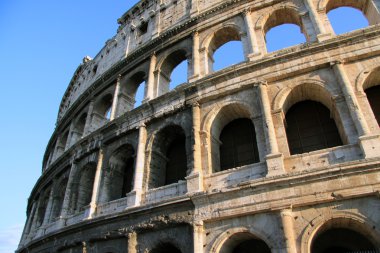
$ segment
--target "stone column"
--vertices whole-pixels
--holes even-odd
[[[78,169],[79,169],[76,162],[74,161],[73,160],[72,165],[70,171],[69,177],[66,188],[64,199],[62,205],[60,217],[61,222],[63,223],[64,221],[67,217],[70,211],[70,204],[72,196],[73,190],[73,186],[78,173]],[[65,225],[64,224],[60,224],[63,225]]]
[[[316,9],[317,9],[313,2],[313,0],[306,0],[306,6],[309,11],[310,16],[315,27],[318,31],[317,32],[317,38],[319,42],[323,41],[330,38],[331,36],[331,34],[326,32],[326,30],[323,24],[319,18],[319,15]]]
[[[201,114],[200,110],[200,106],[198,103],[194,103],[192,107],[192,135],[193,133],[192,140],[193,166],[192,171],[190,175],[186,177],[187,182],[187,186],[188,192],[196,192],[203,191],[204,188],[203,183],[203,173],[201,164],[201,152],[200,127],[201,123],[200,122]]]
[[[259,50],[258,44],[258,41],[256,37],[254,25],[252,21],[251,12],[251,10],[250,9],[246,9],[243,13],[245,24],[246,22],[246,27],[249,44],[251,52],[249,53],[248,58],[250,61],[257,59],[261,54]]]
[[[64,149],[66,150],[70,148],[75,142],[74,143],[73,138],[75,127],[75,120],[73,119],[70,125],[68,135],[67,142],[66,140],[66,145]]]
[[[113,98],[111,110],[110,121],[114,120],[117,115],[119,114],[117,113],[118,107],[119,97],[120,91],[121,75],[118,75],[117,82],[116,80],[116,85]]]
[[[335,74],[338,78],[339,83],[343,92],[346,102],[348,108],[355,125],[357,131],[359,136],[359,143],[365,157],[365,158],[369,158],[378,157],[380,153],[379,135],[373,135],[370,130],[362,112],[359,106],[353,87],[341,62],[336,61],[331,63]]]
[[[128,242],[128,251],[126,252],[131,253],[137,253],[137,234],[134,232],[132,232],[127,234]]]
[[[104,156],[103,152],[103,148],[102,147],[99,151],[98,159],[97,164],[96,170],[93,187],[92,196],[91,200],[90,207],[87,217],[84,219],[89,219],[93,218],[94,214],[95,214],[98,202],[100,190],[101,183],[101,179],[103,164],[103,156]]]
[[[200,65],[199,46],[199,35],[198,31],[195,31],[193,34],[193,45],[192,58],[193,72],[191,77],[189,77],[189,82],[197,80],[200,76]]]
[[[88,135],[91,131],[91,127],[92,117],[94,106],[94,102],[92,99],[89,104],[89,106],[86,120],[84,130],[83,136],[84,136]]]
[[[144,103],[154,98],[155,94],[155,84],[156,80],[155,75],[155,71],[157,60],[155,53],[151,56],[150,63],[148,76],[148,80],[146,84],[145,95],[143,102]]]
[[[44,218],[42,224],[42,226],[46,226],[48,223],[49,225],[51,213],[54,199],[54,193],[55,183],[56,183],[54,179],[53,186],[51,188],[49,196],[49,199],[46,208]]]
[[[359,136],[368,135],[370,132],[367,124],[361,111],[354,91],[351,83],[347,75],[343,65],[341,62],[336,61],[331,63],[331,65],[337,78],[344,95],[348,108],[355,125],[358,132]]]
[[[141,201],[142,201],[143,187],[144,172],[145,164],[145,149],[147,134],[146,128],[145,124],[141,124],[139,128],[139,137],[137,151],[137,152],[134,181],[134,191],[136,195],[135,204],[135,206],[140,205]]]
[[[203,248],[204,242],[203,238],[204,230],[203,222],[201,221],[197,221],[199,222],[194,222],[193,229],[194,250],[193,252],[199,253],[203,253],[204,252]]]
[[[287,251],[289,253],[297,253],[296,236],[295,238],[293,216],[292,210],[288,209],[284,209],[286,210],[281,210],[280,216],[281,214],[282,225],[284,233],[284,237],[286,241],[286,245]]]
[[[269,101],[267,85],[264,81],[257,84],[260,101],[261,108],[262,112],[264,133],[266,141],[267,151],[266,161],[268,170],[268,176],[273,176],[278,175],[284,173],[283,155],[279,151],[272,117],[270,101]]]

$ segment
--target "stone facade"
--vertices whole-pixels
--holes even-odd
[[[368,90],[380,85],[380,0],[206,0],[143,0],[121,17],[118,32],[93,59],[86,57],[76,71],[62,100],[55,131],[47,147],[43,163],[43,171],[30,196],[27,209],[27,220],[17,252],[111,253],[205,252],[226,253],[243,252],[248,247],[255,252],[292,253],[323,252],[327,249],[342,248],[359,250],[380,249],[380,131],[374,108],[367,99]],[[314,101],[327,110],[336,128],[340,144],[294,153],[289,138],[290,110],[304,101]],[[224,170],[221,135],[229,124],[240,119],[248,119],[255,135],[256,161]],[[362,11],[371,26],[336,37],[326,13],[341,6],[353,7]],[[265,35],[269,29],[285,23],[297,24],[307,39],[306,43],[270,53],[266,50]],[[219,71],[213,71],[213,54],[224,43],[235,40],[242,41],[245,61]],[[188,61],[188,82],[170,91],[169,87],[171,71],[183,60]],[[134,108],[136,91],[140,83],[146,84],[143,105]]]

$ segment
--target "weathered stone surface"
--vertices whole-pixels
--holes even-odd
[[[155,253],[159,252],[234,253],[246,242],[258,252],[323,252],[323,247],[335,246],[322,240],[324,235],[341,234],[349,241],[357,241],[380,249],[380,128],[365,92],[379,85],[380,65],[380,0],[284,0],[268,1],[177,0],[161,1],[146,0],[140,2],[119,19],[120,26],[117,33],[93,59],[86,57],[76,71],[62,100],[57,121],[57,128],[48,145],[43,164],[43,173],[32,191],[27,208],[28,219],[17,252],[110,252]],[[318,102],[329,111],[342,144],[312,149],[307,152],[291,154],[287,113],[295,104],[309,100]],[[251,119],[254,129],[258,161],[236,164],[223,171],[222,144],[220,137],[229,124],[239,119]],[[335,37],[326,12],[341,6],[351,6],[362,11],[369,21],[370,27]],[[308,43],[268,53],[265,42],[265,32],[282,23],[298,24]],[[213,72],[213,54],[222,44],[234,40],[241,40],[246,61],[219,71]],[[169,90],[171,72],[183,59],[188,61],[188,82]],[[146,84],[143,105],[134,108],[136,91],[140,83]]]

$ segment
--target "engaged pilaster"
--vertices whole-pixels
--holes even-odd
[[[281,217],[284,234],[286,244],[287,252],[290,253],[297,253],[297,248],[295,235],[294,230],[294,224],[293,219],[294,221],[292,210],[288,209],[284,209],[286,210],[281,210],[281,214],[280,212]]]
[[[252,21],[251,12],[251,10],[250,9],[246,9],[243,13],[245,24],[246,22],[246,27],[249,44],[251,51],[249,55],[248,56],[249,60],[253,60],[258,58],[261,54],[259,50],[258,41],[256,37],[256,35],[254,31],[254,25]]]
[[[145,124],[141,124],[139,128],[139,138],[137,152],[135,171],[134,186],[134,191],[136,195],[135,200],[135,206],[140,205],[142,200],[143,188],[143,182],[145,163],[145,149],[147,134],[146,128]]]
[[[103,165],[103,159],[104,155],[103,153],[103,149],[102,147],[99,151],[98,159],[97,164],[96,170],[93,187],[91,203],[90,204],[90,208],[88,214],[86,218],[89,219],[93,218],[93,217],[95,214],[98,203],[100,190],[101,182],[101,177]]]
[[[192,171],[190,175],[186,177],[187,183],[187,188],[189,193],[203,191],[204,188],[203,183],[203,175],[201,163],[201,156],[200,125],[201,112],[200,111],[200,106],[198,103],[194,103],[192,107],[192,123],[193,125],[192,130],[193,138],[192,142],[193,160],[193,166]]]
[[[264,81],[257,84],[260,100],[261,109],[263,114],[263,125],[266,142],[267,149],[267,153],[266,160],[268,171],[268,176],[273,176],[281,174],[285,172],[284,170],[283,155],[279,153],[278,144],[276,138],[275,130],[272,117],[271,111],[271,107],[268,95],[267,85]]]
[[[378,135],[372,135],[362,112],[360,108],[352,85],[348,77],[344,67],[342,63],[338,61],[330,62],[336,76],[338,77],[338,81],[340,85],[344,95],[348,109],[353,120],[357,131],[359,135],[359,143],[364,154],[365,158],[378,157],[380,148]]]
[[[116,84],[115,90],[112,103],[111,115],[110,116],[110,121],[114,120],[118,115],[118,107],[120,91],[121,75],[119,75],[117,79]]]

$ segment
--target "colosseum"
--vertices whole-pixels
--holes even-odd
[[[317,253],[380,252],[380,25],[380,0],[142,0],[118,19],[119,27],[116,34],[93,59],[85,57],[73,76],[60,105],[56,128],[47,146],[43,161],[42,174],[31,193],[27,207],[27,219],[17,253],[51,252],[68,253],[249,253]],[[336,36],[327,13],[341,7],[350,7],[361,11],[370,23],[367,27]],[[266,34],[269,30],[283,24],[296,24],[305,37],[305,43],[271,52],[267,48]],[[222,46],[231,41],[241,42],[245,59],[239,63],[218,71],[214,70],[214,53]],[[187,62],[187,82],[172,89],[170,85],[173,69],[183,61]],[[135,103],[137,90],[142,87],[144,95],[140,105]]]

